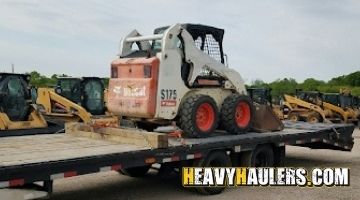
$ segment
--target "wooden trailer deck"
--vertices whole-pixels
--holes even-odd
[[[147,141],[139,145],[139,138],[134,138],[138,140],[133,145],[128,141],[122,142],[118,140],[109,140],[101,138],[82,137],[82,134],[73,133],[71,134],[57,134],[25,136],[2,138],[0,140],[0,168],[5,167],[47,162],[80,159],[86,157],[94,157],[98,156],[131,152],[135,153],[141,151],[154,150]],[[278,132],[256,133],[249,133],[238,135],[231,135],[224,132],[217,132],[213,137],[205,138],[178,138],[168,137],[168,147],[163,151],[171,151],[177,147],[183,147],[191,149],[193,146],[210,145],[214,144],[226,146],[226,145],[241,144],[244,148],[248,145],[252,146],[263,143],[273,143],[279,145],[302,145],[320,143],[324,143],[348,150],[352,149],[352,126],[332,124],[322,124],[310,125],[306,123],[297,123],[285,122],[285,130]],[[339,131],[345,128],[350,129],[347,131]],[[332,138],[336,135],[337,139]],[[144,136],[143,140],[147,140]],[[340,139],[345,137],[345,140]]]
[[[128,144],[121,144],[109,141],[86,138],[76,137],[66,134],[58,134],[52,135],[40,135],[26,136],[3,138],[0,139],[0,167],[14,165],[47,162],[93,156],[116,153],[149,149],[150,148]]]

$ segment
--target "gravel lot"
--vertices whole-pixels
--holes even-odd
[[[310,169],[314,167],[351,167],[350,187],[334,187],[310,188],[288,187],[247,187],[233,188],[227,189],[223,194],[212,196],[203,196],[189,190],[183,189],[177,176],[166,179],[158,178],[154,172],[143,178],[132,178],[120,175],[114,172],[102,173],[77,177],[56,181],[54,187],[54,193],[51,199],[58,200],[75,200],[84,199],[91,200],[100,199],[104,200],[127,199],[206,199],[210,200],[227,199],[275,199],[279,200],[284,199],[288,200],[291,199],[322,199],[326,200],[335,199],[360,199],[360,132],[358,128],[355,132],[355,145],[352,152],[344,152],[328,150],[311,150],[307,148],[295,147],[291,147],[287,148],[287,153],[286,166],[293,166],[306,167]]]

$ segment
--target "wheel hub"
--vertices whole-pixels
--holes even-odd
[[[239,127],[246,127],[250,121],[250,107],[247,103],[243,102],[240,102],[237,106],[236,108],[235,115],[236,122]]]
[[[198,128],[202,131],[206,131],[210,129],[211,129],[215,119],[215,112],[211,105],[208,103],[202,103],[198,108],[196,114],[196,123]]]

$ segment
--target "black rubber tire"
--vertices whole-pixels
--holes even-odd
[[[231,167],[232,165],[230,157],[225,153],[227,152],[219,151],[215,151],[210,153],[204,158],[197,160],[194,161],[194,167]],[[196,187],[195,189],[198,193],[206,195],[211,195],[220,194],[225,188],[225,186],[220,186],[218,187]]]
[[[150,165],[146,165],[146,166],[133,167],[124,169],[120,169],[119,172],[120,173],[124,175],[126,175],[132,177],[141,177],[145,176],[148,172],[151,166]]]
[[[245,167],[273,167],[275,162],[274,157],[274,152],[271,146],[269,145],[261,145],[256,147],[253,151],[249,151],[242,153],[241,157],[240,158],[240,166]]]
[[[285,165],[286,151],[286,147],[284,146],[280,147],[275,147],[274,150],[274,167],[284,167]]]
[[[138,121],[140,122],[136,122],[136,124],[137,128],[142,129],[149,132],[153,132],[153,130],[154,130],[160,125],[153,123],[148,122],[144,122]]]
[[[320,115],[319,114],[315,112],[310,112],[312,113],[309,113],[306,119],[307,122],[312,123],[317,123],[321,122],[320,117]]]
[[[300,121],[300,117],[297,113],[293,112],[291,112],[288,114],[288,118],[287,119],[294,122]]]
[[[222,105],[221,112],[221,125],[227,132],[232,133],[234,134],[245,133],[252,128],[254,117],[254,108],[253,103],[250,97],[248,96],[236,94],[232,94],[225,98],[225,99]],[[250,109],[250,118],[249,122],[246,126],[242,127],[238,126],[236,122],[236,109],[237,107],[240,102],[244,102],[249,105]]]
[[[218,126],[219,117],[218,116],[218,109],[215,102],[210,96],[202,95],[193,95],[186,98],[181,106],[181,109],[180,109],[178,114],[179,118],[179,127],[183,130],[184,134],[188,137],[200,138],[201,137],[208,137]],[[203,103],[207,103],[211,105],[211,106],[214,110],[215,118],[211,128],[206,131],[203,131],[199,129],[196,123],[196,119],[197,109],[198,109],[200,105],[205,104]]]
[[[169,163],[165,163],[161,164],[160,168],[158,170],[157,176],[163,179],[167,179],[171,178],[171,175],[176,172],[175,169],[176,168],[178,168],[179,164],[179,162],[171,162]]]

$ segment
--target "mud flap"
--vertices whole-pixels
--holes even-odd
[[[253,130],[257,132],[259,132],[280,131],[284,129],[284,126],[282,122],[273,111],[270,106],[256,104],[255,106],[254,104],[255,110],[253,126]]]

